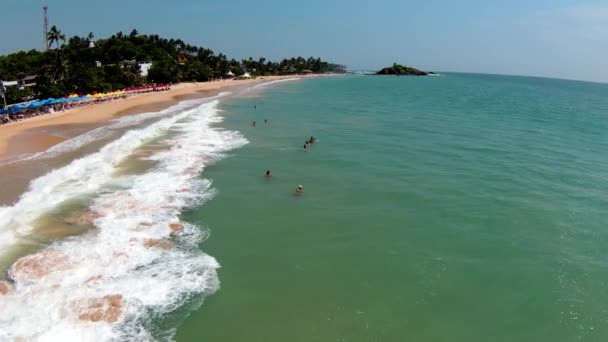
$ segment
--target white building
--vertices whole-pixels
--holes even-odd
[[[148,76],[148,72],[151,67],[152,67],[152,63],[150,62],[138,62],[138,64],[140,68],[140,72],[141,76],[146,77]]]

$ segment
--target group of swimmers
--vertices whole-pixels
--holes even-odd
[[[302,194],[304,192],[303,187],[304,186],[300,185],[296,188],[296,194]],[[271,177],[272,175],[271,171],[269,170],[267,170],[265,174],[266,177]]]
[[[252,124],[253,127],[256,127],[256,121],[253,121]],[[267,119],[265,119],[264,122],[266,125],[268,123]]]
[[[310,145],[316,142],[317,139],[312,136],[310,138],[306,140],[304,146],[304,150],[307,150],[309,146]],[[303,187],[302,185],[298,185],[298,186],[295,191],[297,195],[301,194],[304,192]],[[270,170],[266,170],[265,175],[265,177],[272,177],[272,174]],[[253,127],[256,127],[256,121],[253,121],[252,124]],[[264,123],[266,124],[269,122],[265,118]],[[254,110],[258,107],[254,105]]]
[[[312,136],[307,140],[306,139],[304,146],[304,150],[307,150],[309,146],[309,145],[313,144],[316,140],[317,139]]]

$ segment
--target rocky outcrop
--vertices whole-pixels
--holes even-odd
[[[407,76],[425,76],[429,74],[429,73],[410,67],[404,66],[395,63],[392,67],[386,67],[375,73],[375,75],[386,75]]]
[[[76,303],[78,318],[83,321],[114,323],[119,320],[123,310],[124,302],[122,295],[118,294],[113,295],[108,295],[101,298],[82,299]]]
[[[167,250],[175,247],[175,243],[169,240],[163,239],[149,239],[144,241],[144,246],[147,248],[158,248]]]
[[[58,250],[52,249],[48,249],[38,253],[20,258],[10,268],[9,273],[14,280],[19,280],[36,281],[41,279],[50,274],[68,269],[70,266],[70,262],[67,256]]]
[[[0,281],[0,296],[5,295],[7,295],[12,290],[12,286],[8,283],[3,281]]]
[[[170,224],[169,223],[169,228],[171,233],[173,234],[183,232],[184,230],[184,226],[180,224],[174,223]]]

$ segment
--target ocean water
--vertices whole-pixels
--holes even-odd
[[[106,145],[35,180],[16,203],[0,208],[0,265],[9,264],[26,254],[2,276],[11,282],[11,293],[0,297],[0,341],[22,337],[33,340],[326,341],[608,341],[608,260],[607,256],[608,162],[604,155],[608,147],[608,85],[533,78],[458,74],[429,78],[345,76],[283,82],[246,89],[214,99],[189,101],[159,113],[142,114],[141,122]],[[52,158],[107,134],[101,129],[34,158]],[[301,146],[310,135],[318,139],[306,152]],[[306,192],[297,197],[293,190],[301,184]],[[274,174],[270,179],[262,176],[268,168]],[[184,231],[171,232],[170,227],[177,224]]]
[[[425,78],[348,76],[285,83],[245,99],[234,98],[219,105],[227,114],[221,126],[240,131],[251,142],[204,172],[219,192],[214,200],[184,215],[185,220],[211,228],[210,238],[200,246],[220,262],[221,289],[177,329],[176,341],[608,341],[608,159],[608,85],[532,78],[450,74],[444,77]],[[302,150],[304,140],[312,135],[319,139],[307,153]],[[304,196],[294,196],[294,189],[301,183],[305,190]],[[262,176],[266,168],[274,174],[270,180]]]

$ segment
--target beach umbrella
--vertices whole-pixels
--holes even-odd
[[[33,101],[28,104],[26,108],[29,109],[35,109],[41,106],[40,101]]]
[[[22,110],[26,108],[23,105],[19,104],[18,105],[14,105],[8,108],[9,113],[14,113]]]

